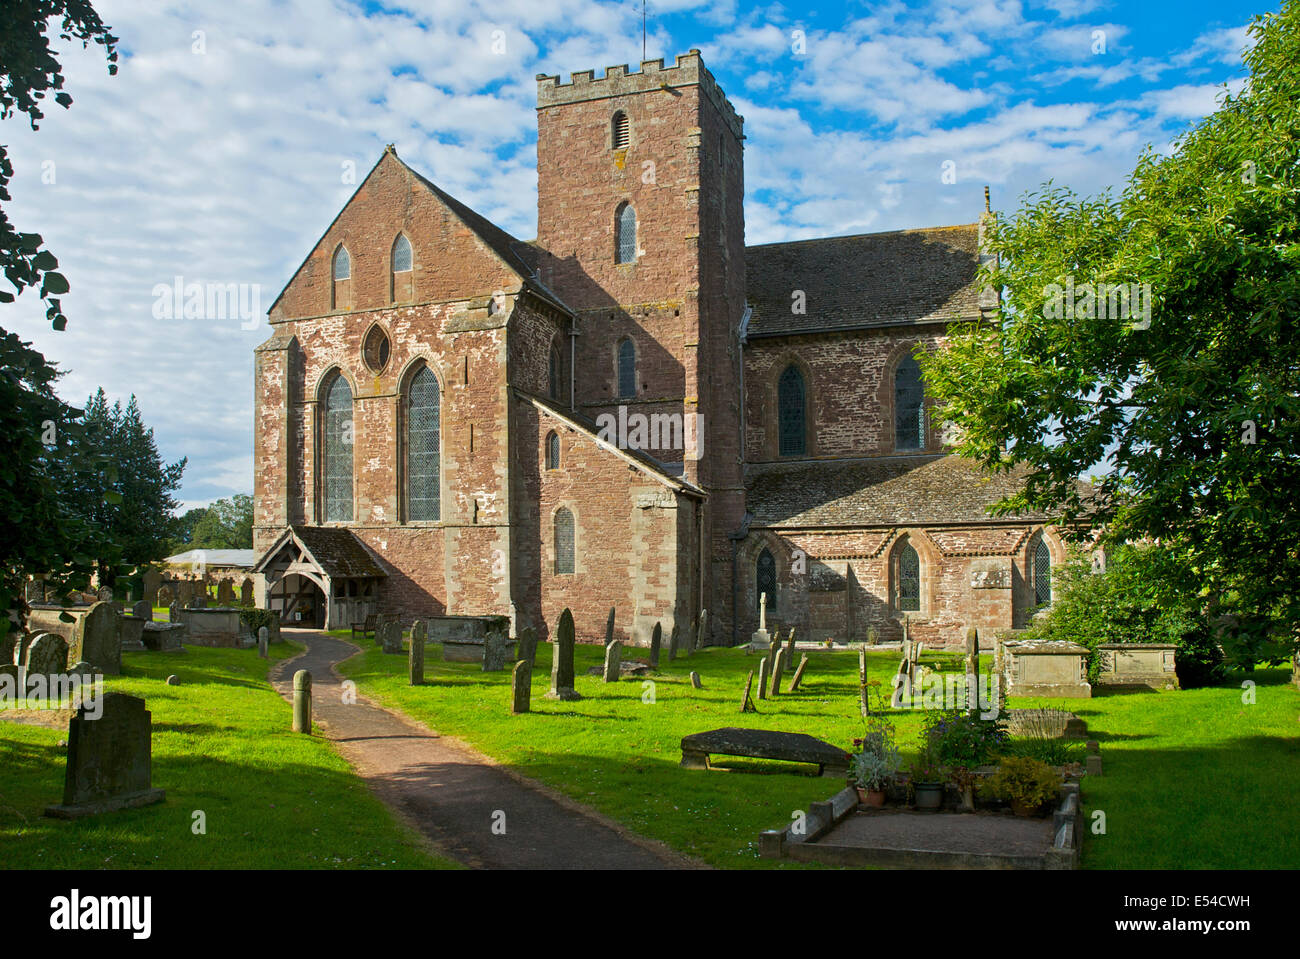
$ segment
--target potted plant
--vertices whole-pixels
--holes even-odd
[[[995,795],[1008,801],[1017,816],[1035,816],[1045,804],[1057,798],[1060,787],[1060,777],[1048,764],[1034,758],[1009,756],[1002,759],[989,782],[990,787]]]
[[[975,812],[975,787],[980,777],[970,769],[964,766],[959,766],[951,771],[951,780],[960,793],[962,801],[960,812]]]
[[[942,807],[944,792],[944,781],[943,772],[934,749],[933,743],[927,740],[918,758],[912,765],[910,771],[916,807],[923,810],[937,810]]]
[[[859,751],[851,755],[849,779],[857,789],[860,802],[866,805],[878,808],[884,805],[887,787],[894,779],[900,767],[899,751],[894,741],[894,731],[891,723],[886,719],[877,717],[869,721],[864,736],[853,741]]]

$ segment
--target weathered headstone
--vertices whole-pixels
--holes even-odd
[[[765,656],[759,663],[758,680],[758,699],[767,699],[766,695],[768,672],[768,660]]]
[[[240,605],[250,607],[255,605],[255,591],[253,583],[250,578],[245,578],[241,584],[239,601]]]
[[[511,642],[505,632],[501,630],[494,630],[485,636],[482,671],[494,672],[504,670]]]
[[[603,675],[603,682],[608,683],[617,682],[620,675],[622,640],[611,640],[605,648],[605,655]]]
[[[13,660],[16,665],[25,666],[28,651],[36,635],[30,632],[23,632],[15,635],[15,646],[13,656]]]
[[[412,623],[410,644],[408,652],[408,679],[411,686],[423,685],[425,679],[424,666],[427,635],[427,625],[424,620],[418,619]]]
[[[799,664],[793,676],[788,692],[792,693],[797,691],[801,683],[806,668],[809,661],[809,655],[806,653],[801,656]]]
[[[169,605],[168,620],[172,623],[180,623],[182,620],[182,607],[178,602],[174,602]]]
[[[859,674],[859,704],[861,716],[865,717],[869,714],[870,708],[867,681],[867,662],[865,649],[860,649],[858,666]]]
[[[98,601],[103,602],[112,603],[114,598],[113,595],[113,590],[109,587],[105,586],[100,588],[96,593]]]
[[[793,662],[796,649],[795,628],[791,625],[786,643],[787,659],[787,665]]]
[[[269,636],[269,630],[265,625],[258,628],[258,644],[259,656],[264,659],[268,658]]]
[[[224,607],[236,605],[236,598],[233,580],[227,577],[220,580],[218,585],[217,598],[218,605]]]
[[[165,606],[170,604],[160,602],[159,595],[162,584],[162,577],[157,569],[148,569],[142,577],[143,599],[152,606],[159,605]]]
[[[141,600],[132,606],[132,616],[137,618],[151,621],[153,612],[151,604],[145,600]]]
[[[659,665],[660,652],[662,640],[662,626],[660,622],[656,621],[651,633],[650,656],[650,665],[652,669],[657,669]]]
[[[379,624],[376,630],[381,643],[383,652],[387,654],[399,655],[403,653],[402,635],[403,631],[401,623],[394,620]]]
[[[43,633],[35,637],[26,653],[26,670],[28,675],[39,675],[48,676],[64,674],[67,670],[68,660],[68,642],[61,636],[50,633]]]
[[[773,635],[773,637],[765,656],[767,663],[767,672],[769,677],[775,672],[776,658],[781,649],[781,643],[778,629]]]
[[[702,689],[702,682],[699,673],[696,671],[690,671],[690,681],[694,689]]]
[[[189,608],[193,598],[195,589],[193,581],[188,580],[182,580],[178,583],[177,590],[177,594],[178,600],[183,607]]]
[[[142,699],[121,693],[103,693],[93,705],[98,713],[93,719],[84,705],[70,721],[63,803],[46,809],[46,816],[69,819],[162,802],[166,793],[151,786],[151,715]]]
[[[516,663],[512,673],[512,714],[518,714],[526,713],[530,711],[532,665],[528,661],[522,659]]]
[[[754,672],[750,669],[747,679],[742,702],[742,713],[747,712],[756,712],[757,710],[752,698],[752,689],[754,678]]]
[[[582,699],[574,688],[574,659],[575,629],[571,612],[567,607],[561,615],[556,633],[552,655],[551,686],[544,698],[571,701]]]
[[[779,649],[775,657],[772,674],[771,693],[774,698],[781,694],[780,685],[784,671],[788,652],[784,649]]]
[[[158,589],[155,605],[167,608],[171,607],[176,600],[175,592],[170,586],[164,585]]]
[[[74,648],[71,654],[74,660],[86,660],[106,675],[119,675],[121,671],[121,635],[120,614],[110,603],[100,602],[92,606],[78,626],[78,642],[74,642]]]
[[[293,681],[292,728],[294,732],[311,734],[312,712],[312,674],[306,670],[299,670],[294,674]]]
[[[614,633],[616,614],[616,607],[611,606],[607,619],[604,644],[606,648],[614,639]]]
[[[969,712],[973,713],[978,710],[977,680],[980,672],[979,667],[979,647],[978,630],[974,627],[969,627],[966,634],[965,664],[966,686],[966,705]]]
[[[43,581],[34,579],[26,582],[24,588],[24,595],[25,601],[30,605],[45,603],[45,589]]]
[[[691,654],[698,649],[704,649],[708,635],[708,613],[707,609],[702,609],[700,615],[697,629],[690,648]]]
[[[536,664],[536,653],[538,642],[537,630],[533,627],[528,625],[518,635],[517,660],[527,662],[530,670],[534,669]]]
[[[675,621],[670,636],[668,656],[669,663],[674,661],[678,652],[679,638],[679,626]]]

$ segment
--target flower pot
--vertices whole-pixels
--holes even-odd
[[[942,783],[914,783],[916,807],[921,810],[938,810],[943,806],[944,788]]]
[[[885,804],[886,794],[883,790],[875,790],[862,787],[856,787],[860,804],[875,808],[881,808]]]

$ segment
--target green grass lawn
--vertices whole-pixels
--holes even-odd
[[[538,649],[531,715],[511,716],[509,672],[482,673],[478,664],[442,662],[438,646],[429,647],[426,687],[407,686],[405,660],[371,647],[339,668],[368,695],[443,732],[463,739],[500,761],[654,838],[718,867],[749,868],[775,865],[757,856],[757,834],[789,822],[793,812],[832,795],[843,783],[799,773],[800,767],[738,759],[727,763],[743,773],[680,769],[680,739],[687,734],[730,725],[808,733],[848,749],[863,727],[857,708],[857,652],[814,652],[799,693],[758,702],[758,714],[742,714],[739,708],[745,677],[759,659],[739,649],[711,649],[668,663],[654,676],[654,703],[645,702],[646,688],[638,678],[607,685],[585,671],[603,660],[601,648],[579,645],[576,654],[578,703],[543,700],[549,681],[551,645]],[[1105,811],[1107,834],[1086,837],[1082,863],[1090,868],[1181,867],[1293,868],[1300,864],[1300,836],[1292,826],[1300,817],[1300,693],[1286,683],[1289,669],[1257,671],[1257,704],[1243,707],[1238,684],[1208,690],[1099,696],[1085,701],[1012,700],[1013,707],[1054,705],[1076,712],[1102,744],[1106,775],[1084,783],[1085,809]],[[907,755],[914,752],[922,717],[919,710],[895,713],[899,741]],[[898,653],[869,653],[869,677],[887,691]],[[922,664],[958,663],[954,657],[925,653]],[[693,690],[688,677],[692,668],[700,673],[704,689]],[[643,658],[645,649],[624,654]]]
[[[62,801],[67,732],[0,721],[0,863],[5,868],[435,868],[453,865],[427,854],[417,836],[393,818],[325,739],[291,733],[289,706],[266,682],[268,664],[253,650],[191,648],[183,655],[125,653],[122,676],[107,678],[106,689],[144,697],[152,714],[153,785],[166,790],[166,803],[70,822],[42,817],[45,806]],[[272,648],[272,660],[294,655],[298,649],[284,643]],[[192,832],[196,809],[206,815],[206,835]],[[163,680],[174,672],[182,684],[168,687]]]

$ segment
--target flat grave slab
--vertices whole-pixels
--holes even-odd
[[[815,841],[787,846],[790,857],[835,865],[930,869],[1048,869],[1048,854],[1054,841],[1053,819],[1024,818],[1002,813],[937,813],[886,809],[849,815]]]
[[[681,765],[686,768],[710,769],[709,756],[714,755],[725,755],[812,764],[817,766],[819,775],[843,778],[847,775],[849,756],[845,750],[806,734],[728,727],[689,735],[681,740],[682,757]]]

